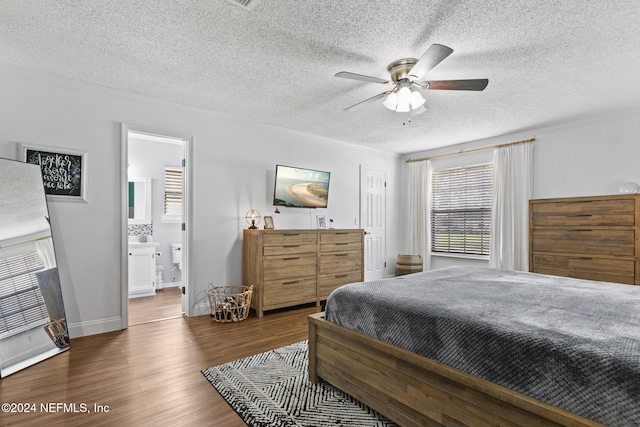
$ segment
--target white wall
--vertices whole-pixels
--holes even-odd
[[[246,226],[243,217],[248,208],[258,209],[264,216],[274,212],[271,203],[275,165],[283,164],[331,171],[329,208],[316,211],[281,209],[282,214],[273,214],[276,228],[309,228],[318,213],[334,219],[337,228],[353,227],[359,212],[359,168],[361,164],[386,170],[388,179],[387,250],[388,268],[392,273],[399,246],[398,190],[400,186],[400,163],[397,155],[364,149],[278,128],[243,123],[222,115],[79,84],[19,72],[9,68],[0,68],[0,157],[17,158],[16,142],[21,142],[88,151],[88,203],[51,202],[49,208],[71,338],[121,329],[121,302],[121,233],[121,123],[155,129],[158,133],[170,135],[189,135],[193,137],[192,191],[193,219],[191,226],[190,258],[191,314],[205,314],[207,284],[241,284],[241,233]]]
[[[533,199],[617,194],[621,185],[627,182],[635,182],[640,184],[640,145],[637,140],[640,133],[640,108],[587,120],[581,120],[543,128],[534,129],[490,139],[472,142],[435,150],[413,153],[402,159],[419,158],[528,139],[535,135],[534,164],[534,180]],[[434,170],[451,167],[469,165],[492,161],[492,150],[486,150],[435,159],[431,163]],[[459,258],[432,257],[432,268],[439,268],[456,264],[488,265],[488,261],[482,261]]]

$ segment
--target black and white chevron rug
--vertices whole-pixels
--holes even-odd
[[[201,371],[214,387],[250,427],[295,426],[321,427],[326,426],[381,426],[390,427],[394,424],[366,406],[339,390],[324,382],[317,385],[308,381],[308,345],[306,340],[294,344]]]

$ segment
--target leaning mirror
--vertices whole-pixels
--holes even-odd
[[[45,195],[40,166],[0,158],[0,376],[4,377],[68,349],[69,339]]]

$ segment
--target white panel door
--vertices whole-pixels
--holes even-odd
[[[385,263],[386,255],[385,250],[386,246],[385,241],[386,226],[385,223],[386,201],[386,171],[367,167],[361,165],[360,176],[361,193],[360,208],[360,220],[361,228],[365,229],[364,268],[365,268],[364,277],[365,281],[377,280],[385,277]]]

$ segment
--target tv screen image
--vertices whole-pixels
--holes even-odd
[[[274,206],[310,208],[327,208],[330,172],[321,171],[287,166],[276,165],[276,176],[274,194]]]

